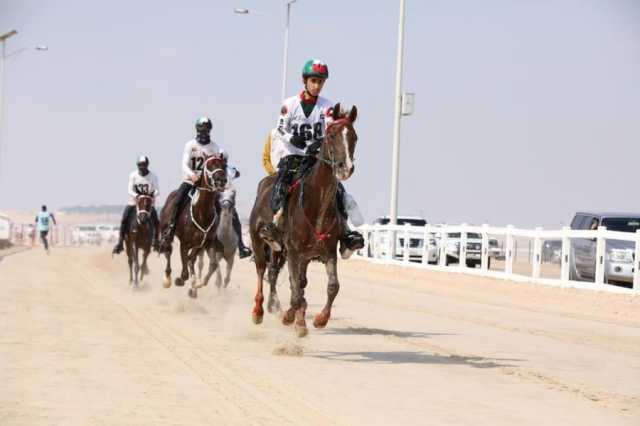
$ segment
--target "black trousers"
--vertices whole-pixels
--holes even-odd
[[[175,227],[176,222],[179,215],[182,210],[188,201],[188,195],[192,188],[194,188],[192,184],[183,181],[177,191],[176,199],[171,216],[171,220],[170,224]]]

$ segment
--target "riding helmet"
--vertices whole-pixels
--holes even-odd
[[[319,59],[311,59],[306,62],[303,67],[302,74],[303,78],[313,77],[317,77],[321,78],[328,79],[329,75],[328,65]]]

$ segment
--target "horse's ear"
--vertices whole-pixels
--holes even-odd
[[[337,120],[340,119],[340,115],[341,107],[339,102],[335,104],[334,108],[333,106],[332,116],[333,120]]]
[[[355,122],[355,121],[357,117],[357,108],[354,104],[349,113],[348,119],[351,123]]]

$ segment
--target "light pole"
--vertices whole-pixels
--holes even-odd
[[[43,45],[38,45],[33,47],[21,48],[14,51],[8,54],[6,52],[6,40],[18,33],[15,29],[10,32],[0,35],[0,41],[1,45],[0,54],[0,180],[2,177],[2,152],[4,112],[4,76],[5,60],[27,50],[35,50],[44,51],[48,50],[48,47]]]
[[[394,126],[392,162],[391,191],[390,204],[390,214],[389,223],[394,226],[397,222],[398,196],[398,185],[400,145],[400,134],[402,107],[402,92],[403,50],[404,27],[405,7],[405,0],[400,0],[400,4],[396,68],[395,99]],[[395,232],[391,232],[391,251],[392,257],[395,256],[396,241]]]
[[[288,62],[288,43],[289,35],[290,17],[291,5],[298,0],[286,0],[286,15],[284,35],[283,63],[282,91],[281,96],[281,100],[284,100],[286,96],[287,66]],[[233,13],[245,15],[252,13],[249,9],[243,8],[235,8]]]

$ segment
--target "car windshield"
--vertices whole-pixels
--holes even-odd
[[[79,225],[78,230],[83,231],[94,231],[96,230],[95,226],[80,226]]]
[[[403,225],[408,224],[412,226],[424,226],[428,223],[425,219],[413,218],[397,218],[397,224],[399,225]],[[391,220],[388,218],[379,218],[376,222],[376,223],[384,225],[388,224]]]
[[[606,226],[607,230],[617,231],[622,232],[629,232],[631,233],[636,232],[637,229],[640,229],[640,218],[604,218],[601,225]]]
[[[471,232],[470,232],[466,234],[468,239],[480,239],[482,238],[480,234]],[[447,236],[448,238],[457,239],[461,238],[461,233],[457,232],[459,233],[448,233]]]

